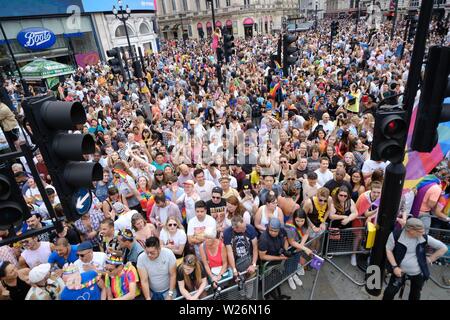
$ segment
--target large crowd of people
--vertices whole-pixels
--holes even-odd
[[[379,102],[401,103],[408,75],[411,45],[406,45],[402,59],[398,49],[402,41],[402,22],[394,39],[389,38],[391,23],[382,23],[377,33],[369,35],[368,29],[361,26],[355,36],[352,22],[341,20],[339,35],[329,49],[329,21],[323,19],[317,29],[298,34],[299,60],[287,76],[269,64],[272,53],[276,51],[278,35],[258,35],[253,38],[236,40],[236,53],[229,63],[218,65],[210,41],[187,40],[185,47],[174,41],[163,42],[160,52],[147,55],[143,78],[125,81],[121,75],[114,75],[105,62],[79,69],[51,92],[61,101],[80,101],[86,109],[87,123],[77,132],[92,135],[96,142],[96,152],[85,159],[103,165],[103,179],[95,183],[93,206],[77,222],[65,221],[62,233],[52,231],[0,248],[0,291],[2,297],[14,300],[94,300],[173,299],[179,296],[192,300],[204,298],[209,285],[214,288],[226,278],[254,277],[257,266],[265,262],[276,263],[288,259],[288,247],[310,256],[317,250],[316,242],[306,247],[306,242],[319,236],[329,228],[338,229],[363,226],[368,221],[376,223],[386,162],[370,160],[374,128],[374,114]],[[432,227],[450,228],[446,203],[450,175],[445,158],[423,189],[413,190],[403,196],[397,219],[398,228],[426,232]],[[38,229],[52,222],[26,162],[17,161],[12,168],[31,213],[21,230]],[[48,196],[58,215],[64,214],[43,157],[37,152],[34,160]],[[9,103],[2,105],[0,120],[7,119],[8,110],[20,118],[21,87],[8,79],[3,86],[9,95]],[[300,264],[298,270],[288,281],[292,291],[303,284],[301,278],[307,271]],[[444,253],[442,241],[428,241],[437,251],[427,262],[432,262]],[[401,275],[401,268],[418,269],[397,261],[393,273]],[[431,32],[428,44],[441,43],[442,38]],[[271,294],[274,299],[289,299],[276,290]],[[388,240],[388,249],[392,251],[399,237]],[[414,298],[420,297],[421,279],[417,281]],[[0,230],[0,238],[6,238],[9,231]],[[407,222],[409,216],[418,217],[419,221]],[[351,265],[356,267],[356,256],[351,255]],[[19,131],[17,139],[30,138]],[[3,138],[1,145],[4,152],[8,146]],[[31,87],[32,93],[37,95],[38,89]],[[233,279],[224,285],[236,284]]]

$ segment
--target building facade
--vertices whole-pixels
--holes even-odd
[[[225,27],[231,31],[235,37],[251,37],[260,34],[268,34],[281,29],[282,25],[282,17],[286,17],[294,12],[298,13],[301,4],[311,0],[214,0],[214,5],[216,26],[221,27]],[[201,39],[211,36],[213,32],[213,28],[211,4],[203,0],[157,0],[157,14],[159,29],[159,36],[164,39],[175,39],[190,38]]]
[[[100,1],[92,0],[39,0],[39,5],[29,5],[35,1],[27,0],[2,1],[2,8],[0,12],[0,20],[6,34],[6,39],[0,34],[0,72],[11,73],[15,68],[12,62],[11,55],[7,48],[6,41],[10,44],[15,58],[20,66],[25,64],[37,58],[43,58],[52,60],[77,67],[97,63],[99,59],[107,60],[106,51],[114,47],[123,46],[128,46],[124,25],[112,14],[112,8],[118,5],[118,0],[104,0]],[[141,48],[142,52],[157,51],[157,36],[155,32],[156,20],[154,1],[132,0],[123,0],[124,7],[128,4],[131,11],[131,17],[126,22],[130,37],[130,42],[136,49]],[[43,44],[35,46],[38,42]],[[47,38],[52,40],[47,43]]]

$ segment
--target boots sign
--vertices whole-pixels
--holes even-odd
[[[17,36],[18,41],[24,48],[35,51],[48,49],[54,45],[56,41],[56,35],[51,31],[45,28],[37,27],[33,27],[35,28],[30,28],[24,29],[19,32]]]

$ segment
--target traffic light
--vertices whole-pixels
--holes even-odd
[[[337,36],[338,33],[339,23],[338,21],[332,21],[331,24],[331,36],[332,38],[336,36]]]
[[[107,51],[107,56],[113,58],[108,60],[108,63],[111,68],[111,71],[115,74],[121,74],[124,78],[125,80],[126,76],[126,75],[122,61],[120,51],[117,47]]]
[[[228,62],[230,61],[231,56],[235,54],[235,50],[233,48],[235,47],[234,42],[234,37],[232,34],[224,33],[223,38],[223,49],[225,57],[225,61]]]
[[[416,34],[418,22],[418,16],[414,15],[409,17],[410,22],[409,26],[408,39],[407,37],[408,42],[413,42]]]
[[[133,65],[134,75],[137,78],[144,78],[142,67],[140,61],[136,59],[132,64]]]
[[[283,72],[285,77],[289,76],[288,75],[289,66],[293,65],[297,62],[298,58],[297,52],[298,50],[296,43],[298,36],[291,34],[284,34],[283,37]]]
[[[412,149],[421,152],[431,152],[438,141],[438,134],[437,129],[441,120],[441,115],[443,107],[443,102],[445,98],[450,96],[450,82],[449,78],[450,70],[450,47],[433,46],[429,49],[428,56],[428,60],[424,76],[424,80],[421,92],[413,135],[411,145]]]
[[[393,163],[400,163],[403,159],[405,141],[407,134],[408,126],[405,119],[406,113],[401,107],[395,106],[390,106],[388,107],[382,107],[376,111],[373,142],[372,147],[371,159],[377,161],[381,160],[386,161],[388,160]]]
[[[29,217],[29,210],[22,195],[22,192],[16,182],[11,168],[12,164],[8,161],[6,161],[0,165],[0,230],[7,230],[13,227],[18,227],[23,224],[21,223]]]
[[[86,114],[81,102],[64,102],[58,101],[52,96],[38,96],[25,99],[23,109],[32,129],[33,137],[43,157],[67,219],[71,221],[77,220],[84,214],[88,212],[92,201],[91,187],[93,181],[98,181],[102,179],[103,169],[99,163],[93,162],[86,162],[84,156],[95,152],[95,142],[91,134],[84,134],[68,133],[68,130],[81,130],[86,121]]]

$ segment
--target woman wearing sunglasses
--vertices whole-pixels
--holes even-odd
[[[167,219],[163,229],[161,230],[160,237],[162,247],[166,247],[172,251],[177,259],[182,258],[185,246],[187,241],[187,237],[183,227],[178,218],[172,216]]]
[[[185,299],[190,300],[198,300],[207,295],[205,289],[207,285],[207,275],[202,265],[195,255],[191,254],[184,257],[183,262],[177,269],[177,277],[178,287],[181,294]]]
[[[330,217],[331,221],[330,226],[332,228],[344,229],[353,226],[350,222],[357,218],[358,214],[355,203],[351,198],[350,190],[344,185],[339,187],[338,191],[334,194],[333,198],[333,202],[335,210],[335,213],[330,213]]]

